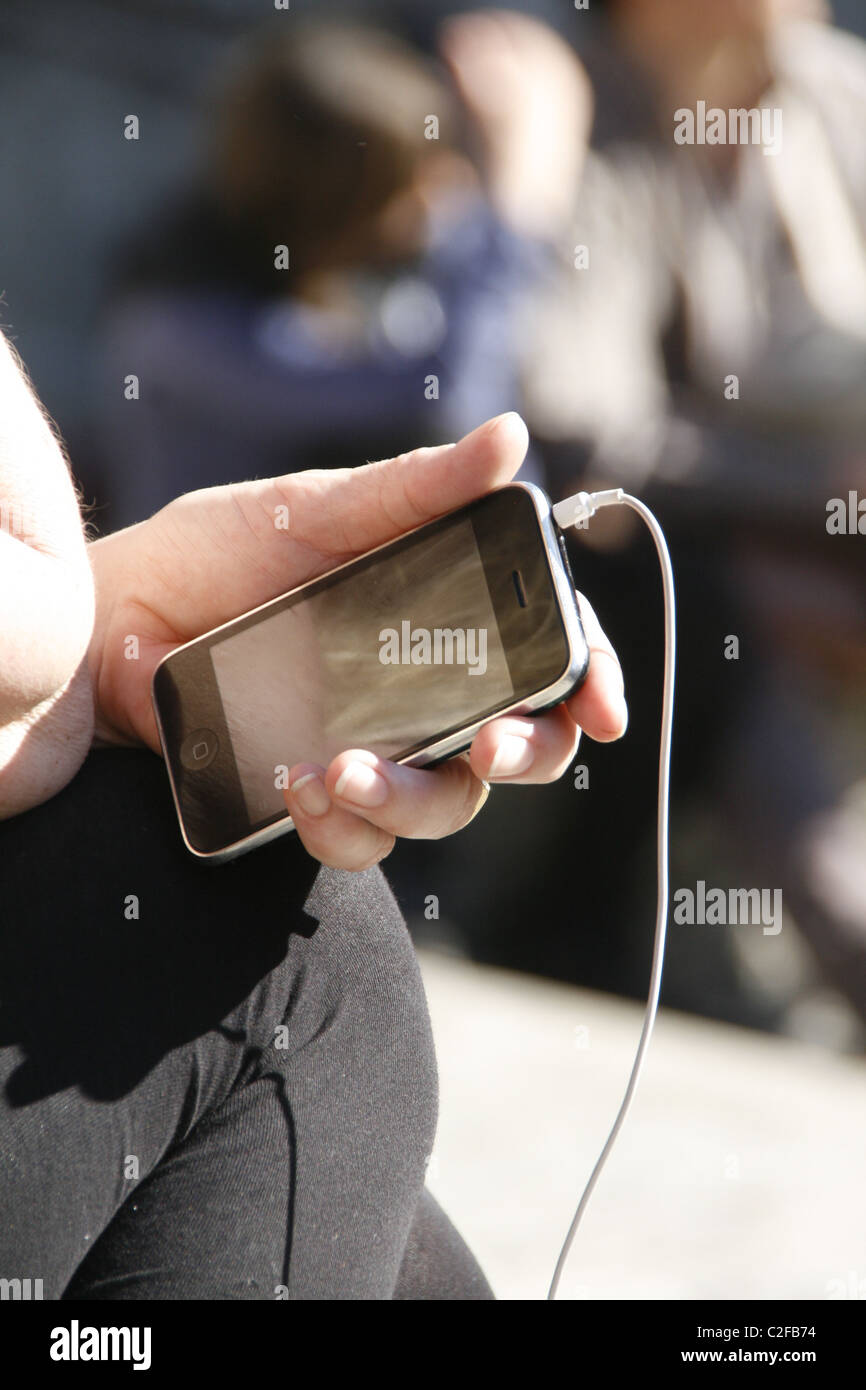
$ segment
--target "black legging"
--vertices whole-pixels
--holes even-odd
[[[42,1279],[45,1299],[485,1299],[493,1296],[471,1253],[423,1185],[438,1111],[436,1068],[426,1002],[414,952],[394,899],[377,869],[358,876],[318,868],[293,835],[224,867],[200,864],[182,848],[162,763],[147,751],[94,752],[70,787],[47,804],[0,826],[0,1278]]]

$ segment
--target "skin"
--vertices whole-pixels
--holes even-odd
[[[528,434],[520,418],[509,414],[488,422],[454,445],[423,449],[353,470],[313,471],[205,490],[180,497],[145,522],[86,547],[77,504],[63,455],[12,355],[1,345],[0,501],[29,519],[19,534],[0,534],[0,591],[6,606],[0,638],[0,813],[8,817],[48,799],[71,780],[92,745],[142,745],[160,751],[149,691],[157,661],[182,642],[512,479],[525,454]],[[346,750],[325,769],[303,764],[291,769],[286,801],[305,846],[314,858],[336,867],[360,871],[386,856],[398,836],[441,837],[466,825],[485,798],[484,781],[549,782],[570,766],[582,729],[602,742],[620,736],[627,721],[619,663],[585,600],[583,609],[592,655],[587,681],[567,705],[533,719],[497,719],[480,730],[468,755],[431,771],[398,767],[364,750]],[[288,530],[276,526],[277,508],[288,508]],[[127,659],[129,636],[138,637],[138,659]],[[356,766],[355,783],[344,775],[351,764]]]

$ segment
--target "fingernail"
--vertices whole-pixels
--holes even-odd
[[[314,817],[321,817],[330,809],[331,801],[322,779],[315,773],[308,773],[290,785],[290,791],[304,814]]]
[[[505,735],[500,741],[488,774],[488,779],[517,775],[529,769],[534,759],[534,751],[530,743],[516,735]]]
[[[389,790],[388,783],[373,767],[359,762],[350,762],[341,774],[335,786],[335,795],[362,807],[369,808],[381,806],[387,798]]]

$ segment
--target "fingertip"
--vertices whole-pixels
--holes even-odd
[[[515,411],[508,411],[492,419],[488,424],[491,432],[507,438],[512,442],[521,445],[525,453],[529,443],[529,433],[527,425],[520,414]]]
[[[518,412],[508,411],[486,421],[465,436],[460,442],[461,446],[471,449],[481,444],[487,446],[492,445],[499,456],[504,450],[508,455],[519,456],[518,464],[523,461],[529,445],[529,433],[526,424]]]
[[[608,727],[603,727],[590,735],[598,742],[612,742],[617,741],[623,737],[627,731],[629,720],[629,712],[625,699],[615,702],[620,716]]]
[[[301,764],[291,768],[288,787],[283,789],[283,797],[290,815],[294,818],[299,812],[304,816],[317,820],[327,815],[331,808],[331,799],[324,781],[324,769],[316,765],[308,764]]]
[[[594,649],[589,673],[585,682],[567,702],[569,713],[576,723],[589,737],[598,742],[612,742],[622,737],[627,730],[629,715],[622,682],[622,674],[615,657],[605,649]]]

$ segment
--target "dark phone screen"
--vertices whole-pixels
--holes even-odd
[[[304,596],[209,646],[213,667],[251,827],[286,813],[281,789],[287,768],[304,760],[325,765],[346,747],[364,747],[384,756],[400,755],[511,701],[515,688],[472,522],[464,518],[437,528]]]

